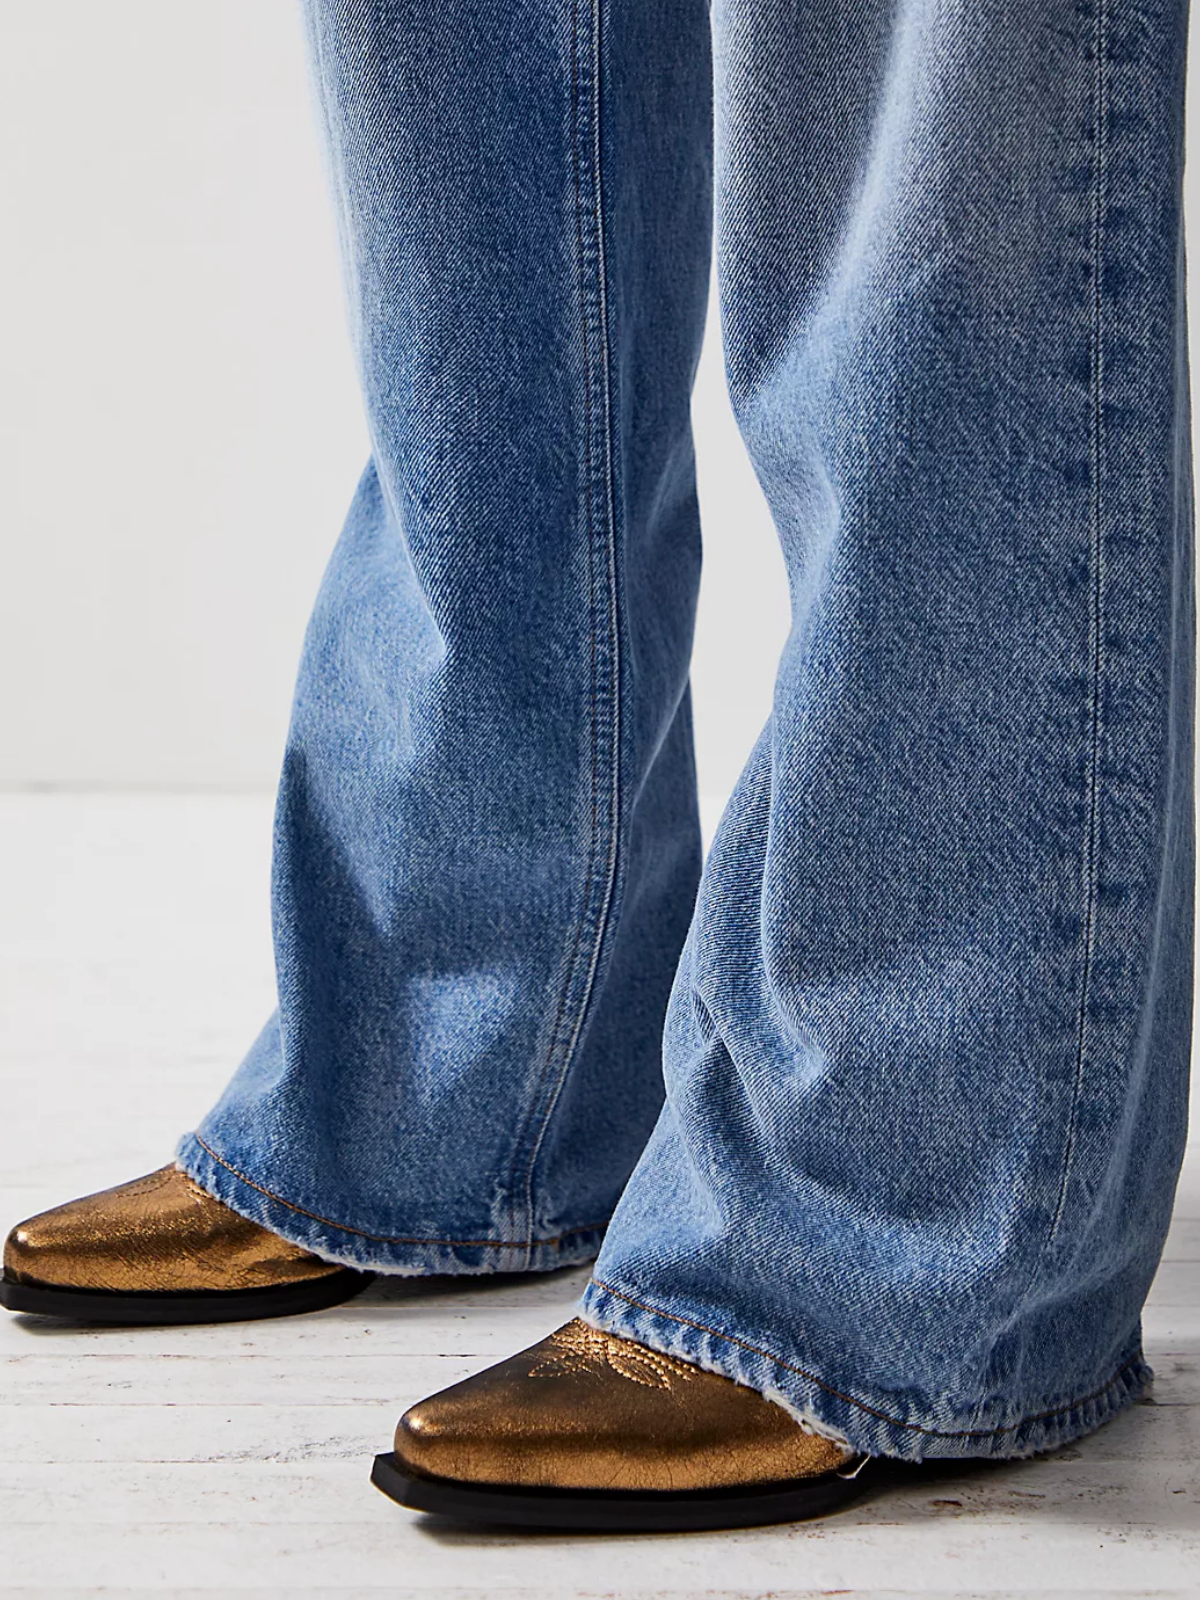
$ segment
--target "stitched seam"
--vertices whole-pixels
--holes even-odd
[[[1094,571],[1092,599],[1092,694],[1089,765],[1089,804],[1085,856],[1085,910],[1083,964],[1081,977],[1075,1072],[1061,1178],[1052,1223],[1042,1255],[1055,1241],[1065,1209],[1077,1133],[1078,1110],[1082,1092],[1087,1035],[1087,1023],[1096,937],[1100,809],[1100,711],[1103,665],[1103,583],[1102,492],[1103,432],[1102,261],[1104,188],[1106,0],[1096,0],[1095,52],[1096,140],[1093,232],[1093,404],[1092,427],[1093,479],[1092,554]]]
[[[538,1095],[552,1070],[568,996],[575,973],[587,919],[595,864],[595,842],[598,823],[598,731],[596,711],[597,662],[593,534],[590,355],[585,285],[579,138],[580,97],[579,74],[579,2],[572,6],[571,73],[572,173],[576,223],[577,278],[580,307],[581,350],[583,363],[584,504],[588,554],[589,658],[591,716],[591,811],[588,857],[580,917],[560,990],[545,1062],[538,1079]],[[533,1137],[522,1183],[522,1217],[526,1233],[532,1230],[534,1169],[546,1126],[544,1117]]]
[[[547,1056],[538,1083],[539,1095],[554,1072],[547,1100],[532,1140],[523,1182],[523,1215],[526,1232],[532,1231],[534,1184],[538,1159],[576,1050],[593,991],[616,880],[619,790],[619,652],[612,479],[611,416],[608,363],[607,308],[600,157],[600,0],[593,0],[590,6],[592,75],[590,103],[594,187],[593,218],[598,285],[598,308],[606,456],[606,503],[604,508],[609,584],[609,621],[611,632],[612,729],[610,737],[612,779],[611,810],[604,896],[594,920],[588,912],[596,871],[596,849],[599,827],[599,732],[595,553],[596,515],[592,481],[595,468],[592,437],[594,418],[591,390],[593,342],[589,334],[587,260],[583,226],[584,202],[580,143],[582,114],[580,4],[572,7],[571,72],[572,84],[573,174],[583,375],[585,502],[588,556],[591,702],[591,814],[588,862],[581,914],[559,998]],[[592,951],[576,1016],[556,1073],[554,1067],[569,997],[574,984],[585,935],[595,921]]]
[[[593,0],[593,29],[592,156],[595,175],[594,220],[596,242],[599,327],[602,357],[600,372],[603,405],[605,521],[611,654],[610,672],[612,707],[611,747],[610,823],[605,892],[597,923],[597,933],[582,1000],[567,1051],[566,1065],[573,1059],[594,988],[604,938],[616,890],[619,841],[621,753],[621,672],[619,587],[617,570],[615,497],[611,382],[611,355],[607,284],[607,262],[603,206],[602,131],[602,109],[601,0]],[[553,1103],[547,1113],[547,1124],[554,1109]],[[558,1090],[565,1080],[565,1069]]]
[[[1011,1327],[1027,1304],[1044,1262],[1057,1237],[1065,1210],[1077,1134],[1078,1111],[1081,1098],[1098,895],[1100,726],[1100,686],[1102,667],[1101,474],[1103,434],[1102,367],[1102,269],[1105,112],[1106,0],[1095,0],[1093,93],[1095,98],[1095,175],[1092,198],[1092,266],[1091,311],[1093,337],[1091,435],[1093,466],[1092,505],[1089,547],[1093,562],[1090,623],[1092,684],[1090,734],[1088,815],[1085,829],[1083,961],[1076,1032],[1075,1065],[1060,1175],[1052,1219],[1005,1327]]]
[[[884,1422],[901,1430],[940,1438],[974,1438],[993,1437],[1018,1431],[1023,1427],[1068,1413],[1103,1397],[1129,1369],[1142,1363],[1143,1358],[1140,1351],[1121,1366],[1103,1386],[1090,1394],[1049,1410],[1028,1416],[1013,1424],[991,1429],[941,1430],[903,1421],[837,1389],[809,1371],[786,1361],[769,1351],[731,1334],[686,1317],[663,1310],[627,1295],[594,1276],[590,1281],[596,1287],[635,1308],[655,1316],[659,1316],[725,1341],[768,1360],[777,1366],[814,1384],[825,1392]]]
[[[286,1199],[243,1173],[210,1147],[198,1133],[192,1132],[192,1138],[209,1156],[239,1180],[271,1200],[297,1213],[322,1224],[373,1242],[388,1244],[429,1245],[481,1248],[516,1248],[527,1249],[536,1244],[553,1245],[580,1235],[602,1231],[608,1224],[598,1223],[584,1225],[555,1236],[514,1240],[463,1239],[376,1235],[323,1216]]]

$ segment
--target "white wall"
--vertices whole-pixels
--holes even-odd
[[[291,0],[207,0],[200,6],[149,0],[59,0],[45,6],[0,2],[0,180],[6,241],[0,265],[0,522],[4,562],[0,588],[0,781],[233,785],[271,782],[278,760],[303,619],[365,454],[308,100],[298,23]]]
[[[274,783],[304,620],[367,449],[343,327],[335,254],[293,0],[207,0],[200,6],[149,0],[0,0],[0,193],[5,237],[0,282],[0,784],[240,787]],[[765,716],[788,609],[783,572],[765,509],[728,413],[714,340],[709,340],[695,407],[708,550],[694,673],[702,790],[727,792]]]

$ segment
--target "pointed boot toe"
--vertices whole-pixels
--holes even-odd
[[[367,1274],[324,1261],[234,1212],[173,1165],[142,1178],[68,1203],[19,1223],[6,1238],[0,1304],[14,1311],[99,1322],[176,1323],[241,1320],[320,1309],[348,1299],[371,1279]]]
[[[399,1419],[393,1451],[376,1459],[373,1480],[384,1492],[410,1508],[482,1522],[619,1531],[715,1528],[792,1520],[824,1514],[849,1500],[860,1489],[859,1459],[843,1444],[811,1433],[756,1391],[576,1320],[530,1349],[414,1406]]]

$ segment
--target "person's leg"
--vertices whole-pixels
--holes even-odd
[[[1145,1385],[1138,1319],[1165,1237],[1185,1134],[1192,977],[1192,522],[1181,211],[1184,2],[759,6],[726,0],[720,46],[723,110],[721,245],[732,396],[782,533],[795,604],[771,719],[733,799],[708,864],[667,1027],[668,1106],[618,1215],[586,1304],[600,1324],[713,1366],[841,1429],[862,1449],[905,1456],[1017,1454],[1089,1431]]]
[[[705,302],[710,201],[708,52],[690,0],[643,6],[638,45],[615,58],[627,115],[600,131],[595,25],[589,0],[359,0],[306,8],[330,147],[374,455],[325,581],[306,643],[279,802],[274,897],[280,1009],[222,1100],[181,1152],[189,1171],[230,1205],[330,1258],[397,1271],[484,1271],[552,1266],[592,1256],[660,1104],[659,1035],[667,991],[694,897],[698,847],[687,674],[699,548],[688,406]]]
[[[216,1108],[179,1151],[186,1172],[227,1206],[327,1261],[405,1273],[542,1269],[591,1258],[661,1105],[661,1033],[668,992],[695,898],[699,847],[687,672],[700,554],[688,401],[706,305],[711,228],[711,69],[705,0],[631,0],[602,42],[594,0],[311,0],[305,12],[331,160],[373,455],[327,574],[306,641],[278,805],[274,889],[279,1008]]]
[[[868,1453],[904,1457],[1017,1455],[1087,1433],[1146,1386],[1138,1320],[1166,1231],[1184,1138],[1192,974],[1192,519],[1181,231],[1185,0],[1008,5],[724,0],[717,8],[719,253],[730,381],[739,420],[780,528],[794,608],[771,717],[729,806],[707,864],[666,1030],[667,1105],[610,1228],[582,1313],[598,1330],[761,1391],[808,1425]],[[612,1379],[594,1382],[590,1437],[653,1465],[640,1482],[688,1482],[696,1423],[680,1415],[678,1456],[612,1401]],[[492,1425],[476,1391],[421,1413],[397,1437],[421,1467],[457,1456],[463,1477]],[[542,1484],[584,1484],[578,1454],[555,1446],[538,1356],[521,1384],[503,1378],[507,1431],[526,1402]],[[441,1452],[421,1440],[425,1416],[435,1416]]]

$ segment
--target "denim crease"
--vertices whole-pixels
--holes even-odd
[[[1192,997],[1194,569],[1182,210],[1185,0],[714,0],[375,0],[305,6],[373,451],[306,635],[279,797],[272,896],[280,1008],[179,1160],[231,1207],[326,1258],[401,1273],[536,1270],[598,1258],[580,1310],[592,1324],[730,1377],[860,1451],[901,1457],[1022,1456],[1090,1433],[1147,1390],[1139,1317],[1162,1250],[1185,1140]],[[700,871],[688,672],[700,558],[689,400],[703,328],[714,194],[720,306],[732,407],[779,533],[792,609],[772,705]]]

